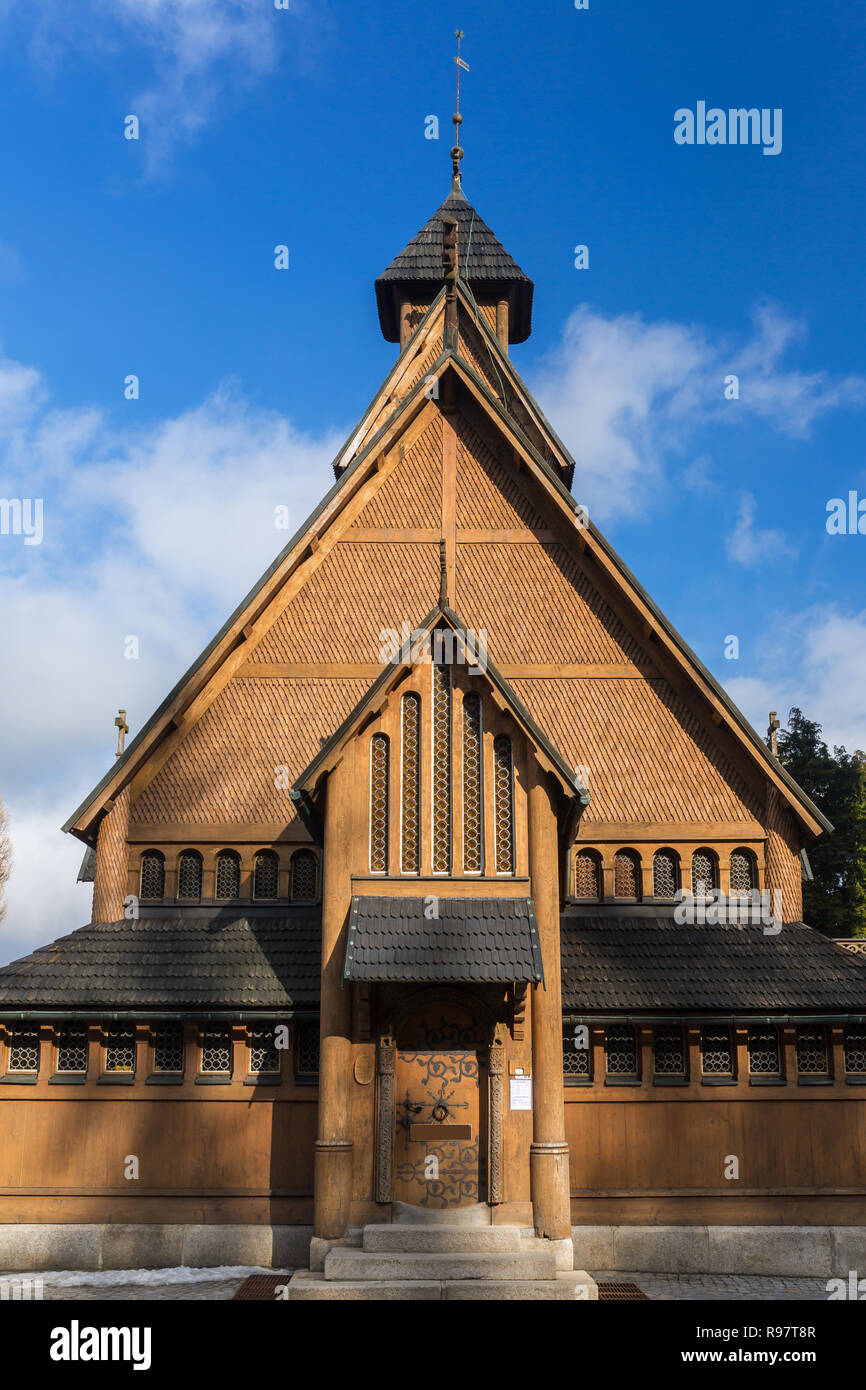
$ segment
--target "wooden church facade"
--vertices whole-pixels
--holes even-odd
[[[94,850],[93,922],[0,971],[0,1212],[5,1223],[136,1227],[146,1253],[146,1227],[290,1227],[332,1242],[364,1222],[389,1220],[395,1202],[432,1208],[485,1203],[493,1223],[514,1222],[561,1241],[575,1228],[623,1224],[846,1225],[866,1222],[866,970],[863,960],[802,925],[801,850],[829,825],[741,717],[571,496],[576,465],[514,370],[507,349],[529,335],[533,286],[468,203],[456,176],[449,198],[376,284],[380,321],[400,356],[335,465],[335,483],[317,510],[65,827]],[[712,921],[710,890],[731,896],[768,893],[782,920]],[[677,895],[692,894],[698,921],[679,920]]]

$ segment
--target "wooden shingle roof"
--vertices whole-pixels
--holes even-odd
[[[496,982],[535,983],[543,981],[543,968],[532,899],[506,897],[438,898],[438,916],[429,917],[429,897],[354,896],[352,905],[343,978],[354,981],[419,983]]]

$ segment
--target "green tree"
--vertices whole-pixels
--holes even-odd
[[[859,750],[849,754],[844,747],[834,747],[831,753],[822,737],[822,726],[807,719],[799,708],[790,709],[787,729],[778,732],[779,760],[835,827],[832,834],[823,834],[806,849],[815,880],[804,884],[804,920],[829,936],[866,936],[866,755]]]

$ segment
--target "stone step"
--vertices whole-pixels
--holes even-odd
[[[555,1279],[530,1280],[522,1279],[481,1279],[432,1281],[414,1280],[328,1280],[320,1273],[297,1271],[289,1281],[288,1301],[439,1301],[443,1300],[476,1301],[595,1301],[598,1296],[596,1283],[583,1271],[559,1273]]]
[[[325,1280],[425,1281],[430,1280],[492,1279],[555,1280],[557,1272],[555,1256],[551,1253],[530,1251],[465,1253],[434,1252],[373,1252],[363,1249],[335,1248],[328,1253],[324,1265]]]
[[[468,1206],[437,1209],[420,1207],[394,1200],[392,1204],[392,1223],[433,1226],[439,1225],[486,1226],[491,1225],[491,1208],[485,1203],[472,1204]]]
[[[490,1279],[476,1280],[448,1281],[445,1286],[445,1298],[449,1300],[496,1301],[508,1300],[545,1301],[597,1301],[598,1291],[595,1281],[584,1271],[558,1272],[556,1279],[528,1280],[523,1279],[511,1280]]]
[[[499,1226],[443,1225],[370,1224],[364,1228],[363,1249],[369,1252],[446,1253],[518,1252],[524,1248],[519,1227],[506,1225]]]
[[[442,1296],[442,1284],[437,1281],[401,1281],[353,1280],[333,1281],[326,1279],[324,1273],[298,1269],[291,1277],[288,1288],[288,1301],[375,1301],[412,1300],[439,1301]]]

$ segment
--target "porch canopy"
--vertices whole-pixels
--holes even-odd
[[[345,981],[425,983],[470,983],[493,982],[522,984],[543,982],[543,966],[532,898],[509,897],[409,897],[361,895],[353,897],[344,970]]]

